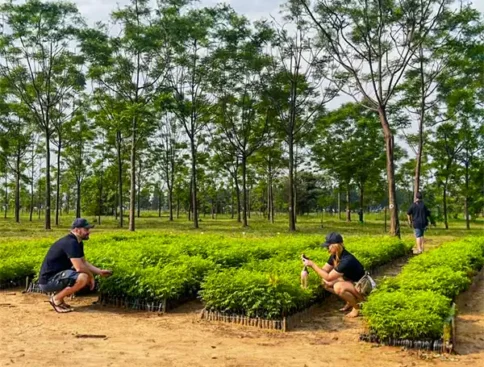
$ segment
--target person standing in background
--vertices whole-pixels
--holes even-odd
[[[421,254],[424,250],[424,233],[429,223],[429,219],[434,226],[435,224],[431,216],[430,210],[427,208],[423,202],[423,196],[421,192],[417,192],[415,201],[407,211],[407,217],[409,225],[413,227],[416,239],[416,245],[417,247],[416,254]]]

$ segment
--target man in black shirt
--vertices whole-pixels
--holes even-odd
[[[343,237],[338,233],[334,232],[327,235],[326,240],[321,246],[326,248],[331,254],[326,264],[321,268],[315,263],[308,259],[303,258],[304,265],[313,268],[318,275],[323,279],[325,289],[337,295],[348,303],[340,311],[353,310],[346,316],[351,317],[355,317],[359,315],[359,307],[358,302],[362,301],[364,297],[356,290],[355,285],[365,274],[364,266],[349,252],[343,247]]]
[[[109,276],[112,272],[108,270],[103,270],[96,267],[91,264],[85,259],[83,241],[89,239],[90,229],[94,227],[85,218],[78,218],[72,224],[71,231],[68,235],[60,239],[50,247],[42,264],[39,276],[39,287],[46,293],[57,293],[50,298],[49,302],[56,312],[62,313],[74,311],[71,307],[64,302],[64,298],[80,290],[89,284],[92,291],[95,285],[94,274]]]
[[[424,250],[424,234],[425,230],[428,225],[430,220],[433,225],[434,223],[429,210],[424,204],[422,200],[423,196],[421,192],[417,192],[415,201],[407,211],[407,216],[409,225],[413,227],[416,239],[417,250],[416,251],[417,254],[421,254]]]

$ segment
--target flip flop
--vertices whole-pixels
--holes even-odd
[[[66,313],[74,311],[70,306],[68,307],[63,303],[56,305],[53,297],[52,296],[49,300],[50,305],[52,306],[57,313]]]
[[[339,309],[340,312],[346,312],[351,310],[352,308],[353,307],[349,305],[345,305],[344,307]]]

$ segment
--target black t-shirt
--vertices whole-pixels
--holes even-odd
[[[51,277],[60,272],[72,268],[71,258],[80,258],[84,257],[83,242],[79,243],[76,236],[72,233],[60,239],[50,247],[42,264],[39,277],[39,284],[46,284]]]
[[[334,268],[337,272],[342,273],[344,278],[350,280],[354,282],[358,281],[364,276],[365,272],[363,265],[356,259],[357,258],[345,249],[343,249],[340,257],[340,261],[338,265]],[[332,266],[334,266],[334,262],[335,256],[331,255],[327,263]]]
[[[412,216],[413,227],[416,228],[422,229],[428,226],[428,219],[431,215],[429,210],[428,209],[421,200],[413,203],[407,212],[407,214]]]

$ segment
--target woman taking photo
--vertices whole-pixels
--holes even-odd
[[[358,303],[364,300],[365,295],[358,291],[359,285],[355,287],[356,283],[366,277],[370,278],[365,272],[363,265],[348,251],[344,247],[342,236],[339,233],[333,232],[327,235],[326,240],[321,246],[326,248],[331,254],[326,264],[321,268],[315,263],[309,259],[303,258],[304,265],[310,267],[322,278],[323,284],[326,290],[337,295],[347,303],[341,310],[342,312],[352,310],[345,316],[350,317],[358,317],[360,308]],[[369,280],[373,286],[374,282]]]

